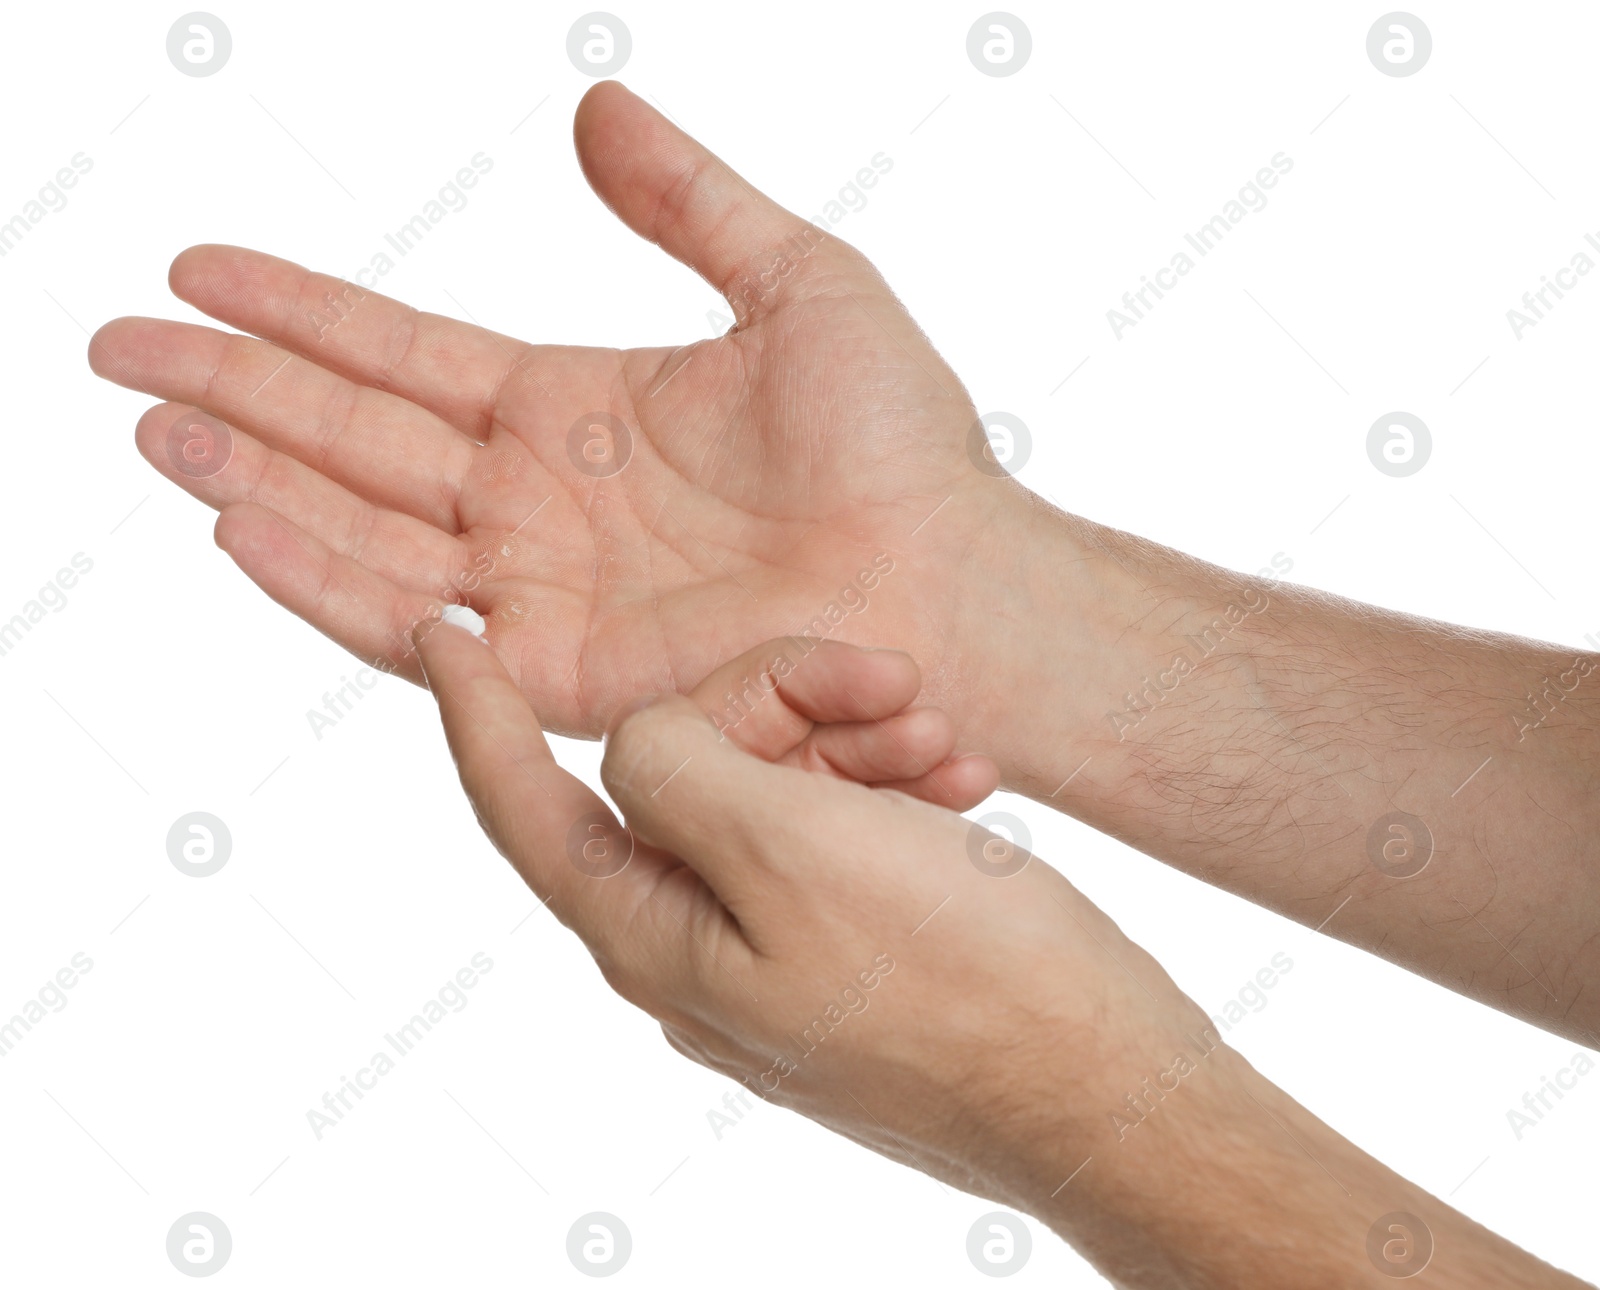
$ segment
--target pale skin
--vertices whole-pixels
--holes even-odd
[[[1052,509],[1010,479],[982,472],[970,455],[976,410],[870,264],[753,190],[686,135],[615,83],[598,85],[579,105],[577,152],[589,183],[630,228],[660,245],[729,297],[738,324],[724,337],[650,350],[611,351],[526,343],[417,310],[258,252],[196,246],[177,258],[172,288],[182,298],[246,335],[150,319],[121,319],[100,329],[89,351],[96,372],[165,401],[139,421],[138,446],[157,468],[220,512],[216,540],[266,592],[365,659],[422,679],[410,631],[442,602],[467,599],[489,622],[475,682],[517,727],[598,737],[627,700],[687,690],[758,643],[823,623],[836,640],[903,648],[920,666],[921,699],[948,723],[915,762],[852,777],[960,809],[998,782],[1071,813],[1164,861],[1577,1041],[1600,1032],[1600,658],[1399,615],[1238,575]],[[932,1063],[906,1105],[874,1109],[922,1167],[1037,1214],[1127,1285],[1278,1283],[1216,1229],[1222,1195],[1324,1260],[1325,1279],[1307,1284],[1382,1284],[1362,1243],[1373,1218],[1397,1209],[1425,1215],[1438,1245],[1434,1266],[1462,1265],[1454,1284],[1545,1283],[1529,1265],[1485,1281],[1497,1259],[1527,1259],[1360,1154],[1254,1074],[1235,1054],[1213,1053],[1134,1135],[1045,1203],[1142,1078],[1171,1066],[1169,1035],[1193,1007],[1137,947],[1114,942],[1158,1004],[1139,990],[1115,1049],[1063,1037],[1084,1023],[1054,998],[1009,1013],[1014,1026],[1032,1015],[1064,1030],[1033,1041],[1056,1079],[1070,1051],[1072,1078],[1108,1098],[1091,1126],[1063,1106],[1059,1085],[997,1089],[1017,1123],[985,1126],[979,1142],[941,1139],[937,1126],[964,1107],[938,1102],[941,1057],[910,1033],[882,1060]],[[870,883],[860,865],[830,869],[815,831],[867,826],[892,854],[979,876],[965,858],[965,825],[897,794],[768,766],[747,753],[736,775],[785,774],[779,800],[807,801],[792,821],[770,803],[714,798],[734,841],[692,834],[666,803],[636,809],[622,781],[609,785],[640,835],[677,854],[719,893],[718,875],[759,849],[774,865],[830,875],[830,883]],[[991,971],[1004,958],[1033,952],[1024,976],[1099,981],[1067,910],[1115,932],[1043,864],[976,887],[944,934]],[[183,474],[167,451],[168,427],[197,409],[232,427],[232,458],[214,474]],[[1379,818],[1409,815],[1431,835],[1428,863],[1412,877],[1381,872],[1368,845]],[[568,454],[569,431],[605,412],[633,433],[621,471],[586,475]],[[927,905],[911,864],[870,875],[871,889],[849,894],[913,927]],[[863,965],[838,958],[779,960],[793,996],[826,998]],[[1017,945],[1003,894],[1049,883],[1060,904],[1029,905],[1026,920],[1055,919]],[[945,1005],[931,963],[882,985],[918,981],[909,1033]],[[498,835],[526,876],[550,846],[533,820]],[[1164,1149],[1188,1154],[1216,1185],[1161,1188]],[[868,607],[826,615],[869,567],[893,567],[867,592]],[[850,1111],[822,1099],[795,1104],[849,1133]],[[756,1043],[762,1022],[730,1012],[727,1035]],[[695,1001],[652,994],[658,1015]]]
[[[879,780],[900,771],[847,748],[874,728],[856,719],[864,703],[887,721],[917,688],[908,656],[819,647],[723,738],[712,721],[731,676],[762,668],[774,645],[735,660],[692,692],[624,708],[608,740],[600,776],[628,826],[612,823],[608,842],[629,854],[627,866],[603,879],[580,870],[570,856],[572,821],[611,816],[603,798],[555,764],[533,711],[490,648],[448,623],[421,632],[420,654],[466,789],[485,828],[535,892],[587,943],[612,988],[657,1018],[674,1049],[869,1148],[1046,1221],[1120,1287],[1338,1286],[1388,1283],[1366,1255],[1366,1234],[1380,1215],[1418,1215],[1433,1240],[1432,1283],[1463,1287],[1577,1285],[1383,1167],[1312,1116],[1222,1044],[1195,1040],[1211,1023],[1161,968],[1055,870],[1037,861],[993,870],[971,825],[950,811],[885,787],[868,787],[837,771],[845,761]],[[833,742],[825,774],[807,773],[794,750]],[[1138,1101],[1143,1080],[1168,1089]],[[1415,1242],[1415,1229],[1384,1238]]]

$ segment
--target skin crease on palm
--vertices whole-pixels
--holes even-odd
[[[580,104],[574,127],[579,159],[592,186],[629,227],[692,266],[731,300],[738,322],[727,335],[682,346],[623,351],[525,343],[406,306],[264,254],[214,244],[184,251],[169,273],[174,294],[250,336],[157,319],[117,319],[93,337],[89,361],[99,375],[166,400],[140,420],[137,444],[156,468],[221,512],[215,539],[270,596],[364,658],[421,679],[402,642],[475,569],[490,569],[466,598],[488,621],[488,638],[550,731],[595,738],[621,703],[640,693],[683,689],[760,640],[801,632],[878,556],[897,561],[865,612],[848,616],[838,637],[912,648],[927,678],[927,698],[963,723],[974,674],[952,590],[958,570],[981,569],[990,516],[1022,490],[973,470],[964,443],[977,414],[960,384],[862,255],[825,236],[779,276],[773,250],[808,230],[620,85],[602,82]],[[209,479],[184,475],[167,461],[167,428],[194,406],[233,428],[233,460]],[[619,417],[633,432],[632,456],[618,475],[593,479],[568,460],[567,435],[576,420],[599,411]],[[321,333],[311,319],[331,292],[348,313]]]

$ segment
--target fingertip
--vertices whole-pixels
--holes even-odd
[[[878,679],[881,691],[885,696],[904,695],[903,706],[913,701],[921,689],[922,679],[919,666],[909,652],[894,647],[856,647],[858,653],[864,656],[864,666]]]
[[[943,763],[927,773],[911,780],[874,784],[874,788],[895,790],[958,813],[971,810],[989,797],[1000,786],[999,766],[984,754],[966,754]]]
[[[592,186],[609,203],[609,196],[595,183],[597,166],[626,151],[634,124],[627,119],[637,104],[649,108],[620,81],[603,79],[589,88],[579,101],[573,118],[573,138],[580,165]]]
[[[625,809],[642,806],[641,793],[653,799],[662,787],[698,755],[717,748],[718,735],[711,721],[693,700],[674,694],[663,694],[624,708],[613,721],[600,762],[600,778],[614,800]]]
[[[779,679],[786,702],[812,720],[823,723],[886,719],[901,712],[914,701],[921,688],[920,670],[910,655],[898,649],[865,649],[844,642],[797,637],[788,639],[796,658],[793,668]]]
[[[652,706],[666,696],[658,693],[639,696],[623,704],[610,718],[606,724],[606,736],[608,740],[629,717]]]
[[[907,708],[883,722],[884,728],[893,732],[895,743],[918,762],[935,767],[945,764],[955,750],[956,739],[953,721],[945,711],[938,708]]]
[[[209,244],[199,244],[186,248],[178,253],[170,263],[167,278],[169,289],[181,299],[184,295],[183,285],[189,280],[197,265],[201,263],[206,252],[210,249]]]
[[[87,345],[86,356],[89,367],[96,375],[103,375],[100,365],[102,351],[108,348],[111,340],[115,337],[117,329],[124,319],[119,317],[102,324],[90,337]]]
[[[949,777],[947,784],[954,798],[963,803],[953,809],[961,811],[970,810],[985,800],[999,788],[1001,780],[1000,768],[993,759],[983,754],[974,753],[961,756],[947,763]]]
[[[287,522],[262,504],[247,501],[232,504],[220,511],[213,527],[214,543],[252,576],[278,554],[283,543],[293,543],[295,539],[286,527]]]
[[[168,286],[174,295],[186,301],[192,301],[204,284],[214,277],[219,268],[250,254],[245,248],[224,244],[204,243],[188,247],[178,253],[168,267]]]
[[[171,470],[163,470],[164,454],[169,431],[181,408],[187,406],[171,402],[162,402],[151,406],[141,415],[134,428],[134,440],[136,449],[147,462],[168,475]]]
[[[257,503],[241,502],[226,507],[219,512],[213,526],[213,539],[216,546],[231,555],[235,554],[245,542],[254,518],[253,512],[263,510]]]
[[[638,99],[620,79],[608,78],[597,81],[582,95],[576,108],[574,120],[575,130],[591,124],[597,114],[605,111],[607,107],[628,99]]]

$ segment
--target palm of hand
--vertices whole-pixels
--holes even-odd
[[[465,540],[478,562],[493,561],[481,596],[490,613],[491,639],[549,727],[587,732],[602,728],[610,711],[635,693],[687,689],[727,658],[768,636],[806,634],[915,645],[939,633],[916,621],[938,598],[936,562],[907,559],[912,531],[964,481],[960,431],[971,417],[914,366],[868,310],[906,322],[893,302],[852,292],[794,303],[728,335],[674,350],[560,351],[534,363],[548,378],[520,381],[505,400],[478,473],[460,496]],[[626,437],[611,434],[595,410],[620,421]],[[575,462],[605,473],[590,479]]]
[[[823,238],[753,304],[747,294],[734,331],[680,348],[623,351],[525,345],[483,329],[425,314],[268,256],[221,247],[192,248],[173,265],[173,289],[210,314],[264,339],[151,320],[118,320],[100,331],[90,349],[100,374],[169,399],[140,421],[139,446],[159,470],[222,511],[217,540],[270,595],[358,654],[419,679],[408,633],[444,601],[467,600],[488,618],[488,638],[548,729],[594,736],[617,706],[639,692],[686,689],[758,640],[802,632],[909,647],[933,673],[952,636],[948,564],[967,545],[957,526],[920,527],[953,496],[983,492],[964,450],[974,413],[961,388],[871,268],[850,248]],[[596,188],[629,225],[691,264],[728,295],[771,264],[779,238],[809,227],[766,200],[618,86],[600,86],[579,111],[579,152]],[[188,472],[173,453],[173,435],[197,407],[232,428],[231,459],[215,474]],[[337,326],[308,328],[307,318],[338,299]]]

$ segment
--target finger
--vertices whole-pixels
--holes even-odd
[[[799,747],[782,760],[812,771],[825,771],[878,788],[890,788],[958,812],[969,810],[994,792],[999,782],[999,767],[990,759],[977,753],[954,758],[955,732],[947,714],[937,708],[912,709],[878,721],[818,725]]]
[[[420,683],[422,678],[409,637],[416,625],[439,618],[445,602],[439,597],[401,587],[335,550],[294,522],[258,504],[247,502],[229,506],[218,516],[214,540],[269,597],[368,663]]]
[[[814,724],[892,716],[913,701],[920,688],[920,673],[911,657],[897,650],[869,651],[840,642],[790,636],[767,642],[724,664],[693,689],[691,696],[722,732],[740,747],[766,760],[775,760],[801,745]]]
[[[840,641],[788,638],[797,663],[780,682],[785,701],[816,722],[839,722],[891,717],[914,701],[921,687],[921,672],[909,654],[895,649],[866,649]]]
[[[480,441],[488,436],[498,395],[518,381],[528,381],[538,390],[534,356],[542,349],[489,330],[417,309],[376,292],[362,283],[345,281],[260,252],[234,246],[209,244],[188,248],[173,261],[168,278],[173,293],[215,319],[269,341],[360,384],[396,394]]]
[[[935,766],[927,773],[906,781],[873,783],[874,788],[895,790],[956,812],[969,811],[989,797],[1000,785],[1000,769],[993,760],[983,754],[967,754]]]
[[[164,399],[196,405],[329,476],[378,505],[417,516],[452,534],[459,531],[456,500],[476,458],[476,444],[436,417],[395,395],[364,387],[251,336],[231,335],[211,328],[154,319],[123,318],[104,325],[90,342],[90,364],[97,374]]]
[[[602,781],[636,838],[683,858],[704,880],[749,933],[748,921],[762,906],[773,885],[762,819],[775,774],[801,784],[818,778],[768,764],[723,739],[698,706],[686,697],[667,695],[644,701],[645,706],[624,709],[608,737],[601,765]]]
[[[597,194],[632,229],[696,271],[729,301],[741,326],[782,299],[795,299],[828,275],[871,272],[852,250],[757,191],[719,159],[618,82],[597,83],[581,100],[574,121],[575,141],[583,171]]]
[[[635,917],[662,879],[664,865],[653,852],[637,850],[601,797],[557,765],[531,708],[494,654],[480,639],[457,627],[443,624],[417,632],[417,650],[464,787],[487,833],[535,893],[583,939],[604,965],[633,951],[619,942],[637,928]]]
[[[197,468],[185,458],[180,444],[198,410],[166,402],[148,410],[137,424],[135,439],[139,451],[159,472],[217,511],[241,502],[256,502],[324,542],[331,550],[357,561],[398,586],[442,595],[466,574],[465,547],[433,525],[401,513],[377,507],[291,457],[268,448],[241,430],[232,429],[215,470]],[[202,413],[199,431],[203,433],[211,423]]]
[[[927,774],[949,758],[955,747],[955,732],[949,717],[940,709],[924,708],[902,712],[880,720],[817,725],[787,760],[806,769],[829,769],[842,776],[866,783],[912,780]]]

